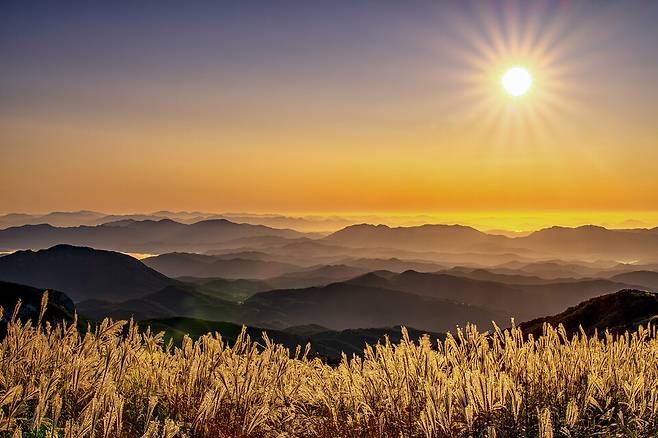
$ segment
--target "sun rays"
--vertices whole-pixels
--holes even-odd
[[[531,6],[510,0],[504,8],[495,9],[491,3],[470,3],[457,13],[445,18],[441,34],[443,52],[453,57],[455,62],[448,63],[447,73],[455,88],[453,100],[455,105],[475,131],[482,132],[489,145],[501,154],[513,154],[534,144],[539,148],[558,135],[564,121],[573,119],[582,109],[583,79],[577,74],[588,61],[581,56],[576,56],[588,41],[588,28],[576,30],[570,14],[558,9],[550,9],[548,3],[535,3]]]

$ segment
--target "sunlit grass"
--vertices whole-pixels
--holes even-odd
[[[366,348],[363,358],[344,358],[336,368],[306,357],[301,350],[293,353],[266,340],[260,346],[243,334],[231,347],[217,334],[209,334],[196,341],[186,338],[179,349],[162,345],[163,335],[139,331],[133,323],[105,321],[83,337],[73,326],[58,328],[12,320],[8,325],[8,334],[0,345],[0,429],[9,436],[128,437],[448,437],[654,436],[658,431],[658,339],[654,330],[641,329],[621,337],[589,338],[583,335],[568,339],[563,329],[546,328],[543,337],[525,340],[518,328],[481,333],[471,326],[438,343],[426,338],[414,342],[406,336],[397,346],[387,343]]]

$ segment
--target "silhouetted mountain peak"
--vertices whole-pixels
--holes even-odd
[[[376,281],[378,282],[394,276],[400,275],[393,272],[384,270],[379,270],[375,271],[372,271],[354,278],[349,282],[353,282],[361,284],[367,284],[372,281]]]
[[[608,229],[604,227],[592,224],[586,224],[588,225],[583,225],[575,228],[579,230],[594,231],[608,231]]]
[[[71,252],[82,253],[90,253],[95,251],[110,252],[112,251],[97,250],[93,248],[85,246],[77,246],[66,244],[58,244],[46,249],[40,250],[35,252],[43,252],[52,251],[50,252],[59,251]],[[116,253],[114,254],[124,255],[120,253]]]
[[[65,244],[59,244],[49,248],[36,251],[29,250],[19,251],[0,258],[0,280],[24,284],[39,288],[60,290],[75,300],[98,297],[108,300],[118,300],[138,297],[178,282],[146,266],[137,259],[121,253]]]
[[[119,220],[118,220],[106,222],[100,225],[100,226],[105,227],[117,227],[130,226],[136,222],[138,222],[134,219],[121,219]]]
[[[360,230],[369,229],[388,229],[392,228],[384,224],[377,224],[359,223],[361,224],[356,224],[345,227],[343,230],[355,230],[362,229]]]
[[[86,254],[90,254],[96,251],[103,251],[101,250],[96,250],[90,247],[76,246],[65,244],[58,244],[46,249],[34,250],[29,249],[25,250],[16,251],[10,255],[16,258],[23,257],[41,256],[39,255],[47,256],[55,254],[73,254],[77,255]],[[115,253],[118,255],[129,257],[119,253]]]
[[[419,272],[412,269],[408,269],[399,274],[399,276],[404,277],[412,277],[417,275],[415,274],[420,274]]]
[[[17,229],[23,229],[32,231],[41,230],[47,230],[54,229],[58,228],[49,224],[45,223],[40,223],[42,224],[31,224],[8,228],[8,230]]]
[[[603,232],[607,232],[611,231],[604,227],[591,224],[586,225],[582,225],[577,227],[553,226],[541,229],[530,234],[529,236],[544,234],[557,234],[564,233],[571,234],[581,232],[590,233]]]
[[[220,218],[222,219],[208,219],[199,221],[192,224],[190,225],[194,227],[219,226],[217,225],[222,226],[239,225],[226,219]]]
[[[497,243],[512,240],[504,236],[490,235],[481,232],[471,227],[460,225],[430,224],[405,227],[390,227],[383,225],[373,225],[359,224],[344,228],[324,238],[327,241],[354,247],[397,248],[411,250],[432,250],[453,251],[458,250],[462,251],[472,248],[489,247]]]

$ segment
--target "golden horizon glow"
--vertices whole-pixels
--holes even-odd
[[[233,217],[251,216],[255,217],[281,216],[304,219],[317,223],[324,221],[333,225],[322,228],[317,226],[302,231],[335,231],[352,223],[384,224],[393,227],[400,226],[404,227],[428,224],[457,224],[472,227],[484,232],[501,231],[516,233],[526,233],[554,226],[573,227],[592,225],[613,229],[658,228],[658,210],[632,211],[553,210],[549,211],[524,210],[512,211],[491,210],[451,211],[384,211],[380,210],[366,211],[333,211],[329,210],[315,211],[302,210],[240,211],[215,210],[211,208],[197,208],[189,206],[183,210],[172,208],[155,208],[151,210],[104,210],[96,208],[86,209],[107,214],[123,215],[148,214],[152,211],[193,212],[198,215],[226,215],[229,220]],[[47,211],[21,211],[28,214],[41,215],[50,213]],[[149,254],[130,253],[134,257],[141,258],[149,256]],[[0,215],[12,212],[4,211]]]
[[[530,224],[599,223],[609,216],[598,211],[624,212],[627,219],[644,219],[640,212],[658,207],[657,146],[658,89],[654,86],[658,62],[652,55],[658,41],[658,30],[639,20],[650,16],[621,2],[480,2],[434,2],[422,15],[413,7],[401,11],[383,6],[367,14],[348,14],[347,30],[334,31],[305,15],[287,23],[290,14],[277,14],[252,22],[254,31],[244,35],[248,26],[217,27],[206,21],[183,32],[168,32],[164,47],[158,38],[159,26],[123,48],[110,32],[89,32],[93,44],[88,55],[103,47],[99,68],[75,50],[77,39],[45,25],[40,47],[24,53],[21,32],[4,44],[17,48],[8,52],[7,96],[0,105],[0,198],[4,211],[96,209],[102,211],[155,211],[163,208],[214,211],[363,211],[422,212],[426,211],[569,212],[541,217]],[[514,66],[525,68],[533,80],[527,93],[513,98],[501,85],[501,78]],[[525,221],[514,217],[500,221],[512,229],[525,229]],[[109,23],[134,30],[131,23]]]

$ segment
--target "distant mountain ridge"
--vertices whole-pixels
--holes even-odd
[[[563,257],[608,258],[628,259],[649,258],[655,259],[658,252],[658,227],[649,229],[610,230],[600,226],[588,225],[574,228],[562,227],[552,227],[533,232],[526,236],[514,237],[487,234],[470,227],[459,225],[426,225],[410,227],[391,227],[384,225],[359,224],[347,227],[324,238],[323,241],[352,247],[387,247],[418,251],[427,250],[454,252],[482,251],[486,252],[505,251],[514,251],[521,253],[529,251],[535,254],[551,255]]]
[[[444,273],[421,273],[413,271],[406,271],[400,274],[388,272],[372,272],[345,282],[347,283],[402,291],[499,311],[504,316],[498,320],[513,318],[523,320],[562,310],[566,306],[572,305],[590,297],[612,292],[629,287],[628,284],[601,279],[525,284],[510,284],[487,280],[476,279]]]
[[[487,258],[494,256],[510,260],[525,258],[529,261],[553,258],[592,260],[603,258],[610,260],[658,262],[658,228],[644,229],[609,229],[592,225],[576,227],[550,227],[524,235],[511,235],[489,234],[468,226],[435,224],[401,227],[365,224],[349,225],[325,237],[316,234],[299,232],[292,229],[233,222],[224,218],[203,219],[190,223],[183,223],[167,218],[136,220],[147,216],[118,216],[100,225],[85,225],[73,227],[58,227],[46,224],[17,226],[0,230],[0,250],[39,249],[63,243],[128,252],[159,254],[167,252],[209,252],[217,254],[232,250],[237,252],[267,249],[269,253],[287,257],[294,264],[303,264],[303,258],[309,255],[316,257],[315,264],[322,262],[336,263],[342,258],[405,258],[451,264],[460,259],[487,264]],[[48,217],[55,223],[75,213],[54,213]],[[26,215],[10,215],[4,219],[20,223]],[[94,218],[98,216],[96,212],[79,212],[79,216]],[[182,221],[192,221],[193,217],[181,213]]]
[[[584,255],[603,257],[634,260],[640,257],[655,257],[658,251],[658,227],[650,229],[624,229],[611,230],[593,224],[574,228],[562,227],[551,227],[534,232],[527,236],[515,239],[520,245],[539,251],[556,254],[562,257],[566,255]]]
[[[0,229],[25,225],[46,224],[60,227],[93,226],[115,221],[130,220],[151,220],[170,219],[179,222],[189,224],[205,220],[224,219],[237,223],[243,223],[257,225],[263,225],[275,228],[290,228],[305,232],[327,232],[337,230],[354,222],[342,217],[296,217],[277,214],[217,213],[194,211],[159,211],[148,213],[120,214],[109,214],[95,211],[81,210],[68,212],[52,212],[44,214],[11,213],[0,216]]]
[[[471,322],[483,327],[489,327],[492,321],[502,319],[503,314],[495,310],[376,286],[350,284],[349,282],[327,284],[328,286],[286,290],[275,290],[257,293],[246,300],[244,306],[250,309],[250,317],[258,318],[255,322],[268,327],[279,328],[298,325],[318,324],[336,330],[359,327],[370,327],[389,326],[402,324],[439,332],[451,330],[456,326]]]
[[[28,225],[0,230],[0,248],[11,249],[40,249],[63,243],[73,245],[84,246],[128,252],[159,253],[173,251],[192,251],[201,252],[212,248],[219,243],[239,238],[261,236],[288,237],[288,238],[303,237],[302,233],[288,229],[275,229],[260,225],[239,224],[223,219],[207,220],[189,224],[180,223],[169,219],[136,221],[128,219],[94,226],[56,227],[46,224]]]

